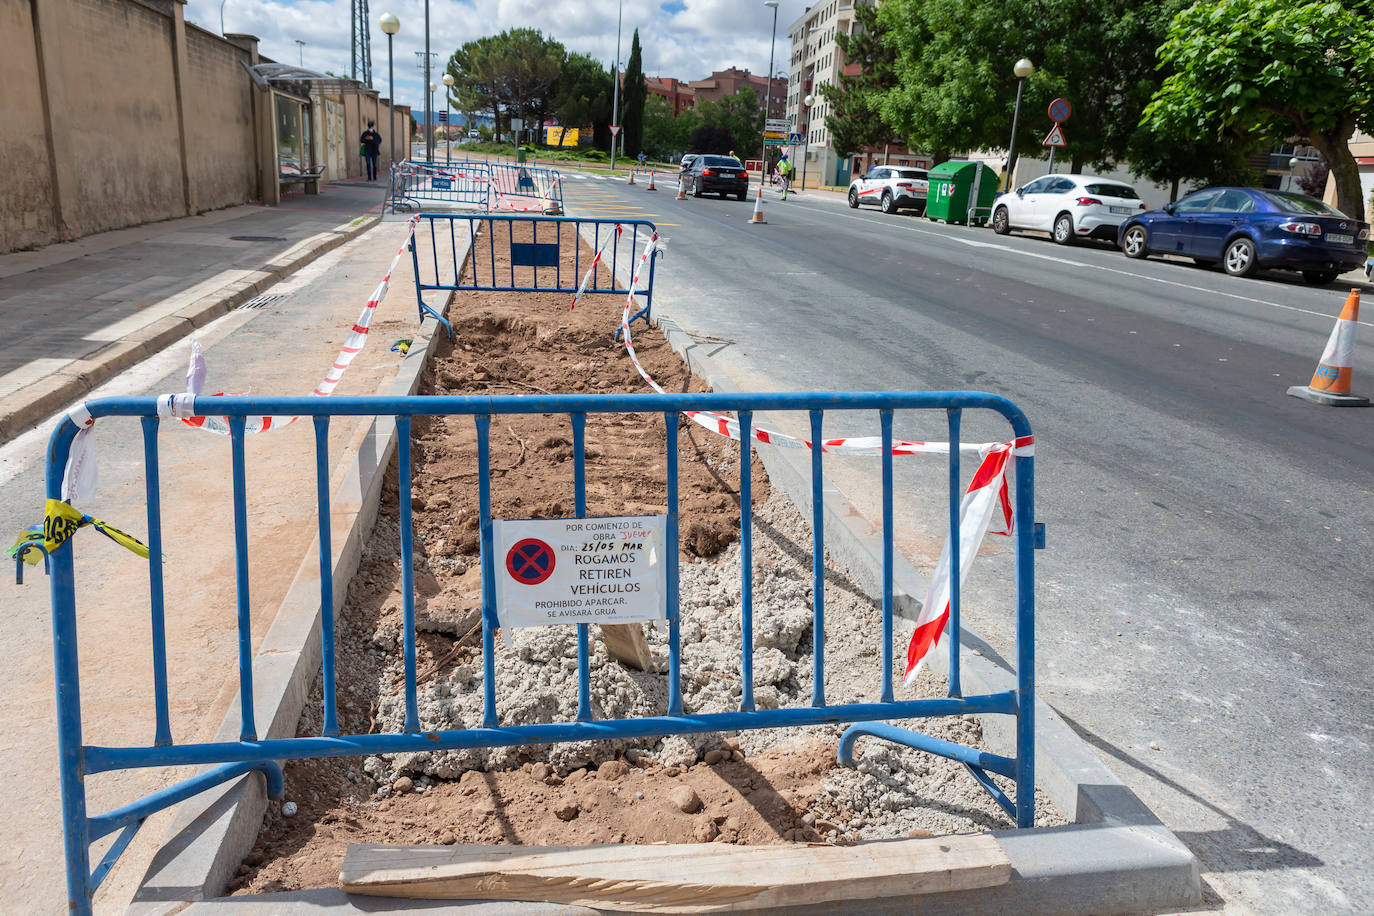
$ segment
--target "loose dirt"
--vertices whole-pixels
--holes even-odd
[[[263,892],[335,885],[349,843],[462,843],[851,842],[863,838],[977,831],[1013,825],[956,763],[868,741],[857,769],[836,767],[837,726],[719,734],[298,761],[286,766],[286,799],[298,806],[291,817],[275,802],[230,891]],[[482,694],[476,433],[470,417],[441,417],[415,423],[413,494],[420,721],[425,730],[480,726]],[[612,341],[624,299],[590,295],[572,312],[563,294],[460,293],[450,310],[458,343],[444,341],[422,384],[427,395],[646,391],[621,345]],[[740,708],[739,445],[675,417],[680,429],[681,629],[684,706],[688,712],[721,712]],[[394,464],[377,522],[338,622],[338,703],[343,732],[397,732],[404,720],[398,498]],[[809,529],[784,496],[771,493],[757,458],[751,462],[754,503],[755,692],[759,708],[810,705],[813,649]],[[495,518],[565,517],[573,514],[572,434],[567,416],[493,417],[491,430],[492,510]],[[593,414],[587,417],[587,507],[589,515],[661,514],[667,510],[663,415]],[[496,652],[498,714],[503,725],[572,720],[576,711],[576,632],[571,626],[520,629],[501,635]],[[838,567],[827,569],[826,693],[829,704],[877,698],[879,609]],[[592,705],[596,719],[665,714],[667,702],[667,627],[646,627],[655,670],[638,672],[608,657],[593,626]],[[635,346],[647,371],[668,391],[703,391],[656,329],[636,327]],[[919,728],[949,740],[978,745],[982,735],[974,717],[921,721]],[[297,732],[320,734],[320,685],[317,681]],[[914,694],[943,695],[944,681],[925,672]],[[897,621],[899,666],[911,625]],[[1064,822],[1041,798],[1041,824]],[[475,255],[490,263],[488,239],[478,238]],[[497,268],[510,270],[498,232]]]

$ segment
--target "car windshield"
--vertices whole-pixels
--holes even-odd
[[[902,168],[896,170],[898,177],[913,179],[926,179],[928,174],[926,171],[912,168]]]
[[[702,163],[707,166],[734,168],[743,168],[738,159],[727,156],[707,155],[702,158]]]
[[[1285,213],[1296,215],[1309,215],[1348,218],[1344,213],[1315,198],[1289,192],[1273,191],[1260,192],[1280,210]]]
[[[1124,199],[1136,200],[1140,199],[1136,191],[1130,186],[1115,184],[1093,184],[1085,186],[1085,191],[1089,194],[1114,197]]]

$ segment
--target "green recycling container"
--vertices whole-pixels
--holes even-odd
[[[984,225],[990,217],[992,202],[997,193],[998,174],[983,162],[952,160],[937,165],[929,171],[926,217],[933,220],[942,220],[948,223]],[[970,219],[970,206],[975,209]]]

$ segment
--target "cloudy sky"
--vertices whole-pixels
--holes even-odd
[[[640,32],[646,75],[695,80],[732,65],[766,75],[769,61],[773,14],[760,0],[669,0],[660,3],[637,0],[429,0],[431,49],[438,53],[439,68],[451,52],[464,42],[515,27],[537,27],[570,50],[591,54],[611,68],[616,55],[617,9],[623,9],[621,59],[623,68],[634,29]],[[259,36],[261,53],[279,62],[302,62],[307,68],[347,75],[350,71],[350,0],[223,0],[223,29]],[[383,12],[392,12],[402,25],[394,39],[396,98],[423,110],[422,77],[418,68],[424,46],[424,0],[369,0],[372,28],[373,87],[387,95],[387,38],[375,24]],[[788,50],[786,28],[808,8],[804,0],[781,0],[777,16],[778,41],[774,68],[777,73],[787,70]],[[215,0],[187,0],[185,19],[207,30],[220,33],[221,4]],[[436,106],[442,107],[442,94],[436,94]]]

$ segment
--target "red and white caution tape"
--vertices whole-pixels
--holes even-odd
[[[608,233],[607,237],[596,252],[592,261],[574,296],[570,307],[570,311],[575,309],[592,279],[605,250],[613,240],[619,238],[623,231],[622,224],[616,223],[613,233]]]
[[[1008,443],[961,444],[960,449],[980,452],[982,460],[961,503],[960,528],[960,583],[961,589],[995,513],[1001,513],[1001,526],[994,533],[1009,536],[1014,529],[1014,516],[1006,478],[1008,457],[1033,455],[1034,437],[1024,437]],[[909,687],[931,650],[938,645],[949,617],[949,567],[950,547],[947,542],[931,578],[930,588],[909,647],[905,682]],[[643,378],[657,393],[666,393],[643,368],[634,349],[629,322],[640,272],[655,252],[663,249],[664,243],[654,233],[636,265],[620,321],[628,355]],[[822,452],[857,455],[882,455],[882,438],[869,436],[822,440]],[[686,416],[703,427],[735,441],[741,438],[737,419],[705,411],[683,411]],[[894,455],[925,454],[949,454],[949,442],[893,441],[891,450]],[[779,446],[812,449],[813,442],[751,425],[751,436],[758,441]]]

